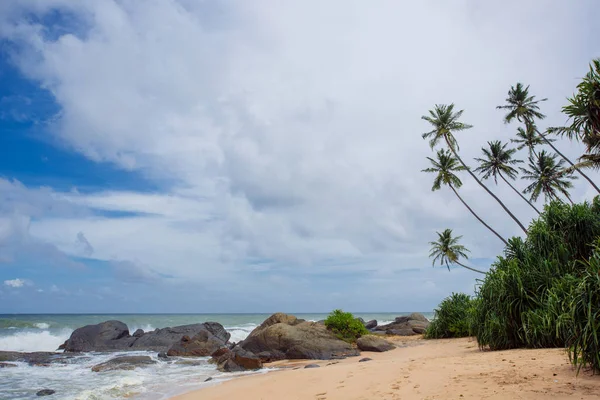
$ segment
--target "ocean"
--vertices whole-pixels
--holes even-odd
[[[42,389],[51,389],[57,392],[50,399],[94,400],[117,399],[142,399],[157,400],[164,399],[237,376],[234,374],[224,374],[217,371],[214,365],[208,363],[208,358],[188,359],[174,358],[168,362],[163,362],[144,368],[139,368],[132,371],[92,372],[91,367],[119,355],[148,355],[156,359],[158,354],[152,352],[129,352],[125,353],[89,353],[79,354],[60,363],[54,363],[49,366],[30,366],[25,363],[17,363],[17,368],[0,368],[0,400],[36,399],[36,392]],[[0,350],[25,352],[54,351],[65,341],[76,328],[109,320],[119,320],[127,324],[131,333],[140,328],[147,332],[155,329],[211,321],[220,322],[231,334],[231,342],[239,342],[271,314],[76,314],[0,315]],[[393,321],[396,316],[409,315],[408,311],[395,313],[355,313],[366,321],[376,319],[381,325]],[[294,314],[299,318],[315,321],[325,319],[328,314]],[[434,314],[425,312],[425,316],[431,320]],[[209,382],[203,383],[209,377],[213,379]],[[266,369],[258,373],[265,373],[270,370]]]

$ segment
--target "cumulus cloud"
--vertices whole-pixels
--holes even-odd
[[[11,280],[6,280],[4,281],[4,285],[14,288],[19,288],[23,287],[26,283],[26,281],[18,278]]]
[[[593,2],[534,1],[476,2],[378,2],[377,7],[367,3],[339,1],[278,2],[274,1],[226,2],[154,1],[143,4],[122,1],[82,2],[55,0],[46,2],[26,1],[2,4],[0,35],[14,45],[11,57],[24,74],[52,92],[61,109],[49,129],[53,139],[95,161],[108,162],[170,185],[159,193],[104,191],[90,194],[50,192],[63,208],[27,224],[29,235],[51,245],[63,254],[92,256],[102,260],[139,260],[113,269],[126,278],[147,279],[146,270],[202,282],[224,282],[248,272],[280,282],[299,272],[313,284],[323,274],[353,273],[381,288],[389,278],[418,280],[418,274],[401,275],[402,271],[428,266],[427,244],[437,230],[451,227],[464,238],[474,257],[493,258],[502,247],[448,191],[430,193],[431,179],[421,172],[431,151],[419,135],[429,129],[419,117],[436,103],[455,102],[474,129],[460,134],[461,152],[466,160],[475,157],[488,139],[510,139],[516,127],[504,125],[495,106],[502,102],[510,86],[520,80],[530,84],[535,95],[551,98],[544,106],[548,125],[561,124],[560,107],[594,54],[591,30],[600,35],[599,28],[586,19],[599,7]],[[464,198],[505,236],[520,234],[517,226],[465,175]],[[524,222],[533,216],[529,208],[505,186],[493,189]],[[74,25],[41,26],[25,15],[48,16],[52,11],[68,15]],[[13,201],[10,213],[28,216],[41,212],[34,201]],[[90,209],[140,213],[124,218],[93,217]],[[582,179],[577,182],[574,197],[579,201],[593,194]],[[441,271],[427,280],[447,290],[446,275]],[[580,150],[577,145],[560,142],[562,150],[575,157]],[[408,294],[382,289],[397,301],[406,301]],[[262,288],[270,287],[269,279],[262,279]],[[348,285],[341,293],[353,293]]]

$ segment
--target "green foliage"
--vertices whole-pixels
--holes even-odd
[[[369,333],[361,321],[353,316],[351,313],[336,309],[330,313],[325,322],[326,327],[336,334],[337,337],[348,342],[353,342],[360,337]]]
[[[572,361],[579,366],[588,365],[600,372],[599,338],[600,324],[600,246],[600,198],[596,197],[593,203],[576,204],[572,206],[557,202],[550,203],[538,219],[530,225],[526,239],[512,238],[503,256],[498,258],[484,280],[479,284],[472,326],[480,346],[496,350],[524,347],[534,348],[547,347],[569,347]]]
[[[453,338],[470,336],[471,332],[471,321],[474,310],[474,300],[469,296],[463,293],[452,293],[452,295],[443,300],[439,306],[435,311],[435,318],[430,324],[425,334],[425,338],[429,339],[442,338]]]

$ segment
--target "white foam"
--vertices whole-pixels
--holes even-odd
[[[234,342],[237,343],[245,339],[258,325],[248,323],[250,324],[245,324],[241,326],[226,327],[226,329],[231,335],[230,342]]]
[[[136,325],[131,326],[129,330],[130,330],[130,334],[134,335],[133,334],[137,329],[141,329],[146,333],[154,331],[156,328],[153,326],[149,324],[145,324],[147,325],[136,326]]]
[[[41,322],[43,323],[34,323],[34,326],[37,328],[42,329],[46,329],[50,328],[50,324]]]
[[[31,352],[36,351],[54,351],[69,338],[72,330],[68,329],[65,329],[56,333],[51,333],[46,330],[39,332],[20,332],[6,336],[0,336],[0,350],[11,351]]]

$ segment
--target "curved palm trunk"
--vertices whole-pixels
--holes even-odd
[[[454,262],[462,267],[475,272],[480,273],[485,275],[486,273],[486,272],[469,267],[463,264],[458,261],[454,261]]]
[[[556,153],[571,165],[571,167],[577,171],[585,179],[593,186],[596,191],[600,194],[600,187],[599,189],[592,180],[584,173],[569,159],[553,145],[551,141],[550,141],[543,135],[538,131],[536,130],[545,143],[551,147],[555,153]],[[526,120],[525,124],[527,124],[531,123]]]
[[[508,246],[508,242],[492,228],[479,217],[462,198],[458,193],[455,188],[451,185],[448,186],[451,188],[454,193],[468,210],[475,216],[480,223],[481,223],[493,233],[507,246]]]
[[[501,174],[499,174],[503,181],[510,187],[525,201],[538,213],[539,216],[540,212],[526,197],[522,195],[522,193],[518,191],[515,187],[514,188],[506,178]]]
[[[462,165],[479,185],[487,191],[489,195],[491,195],[502,207],[521,228],[526,234],[527,232],[526,228],[523,225],[510,211],[497,196],[488,189],[477,177],[466,164],[465,164],[449,141],[446,136],[446,141],[448,146],[455,156],[459,161]]]

